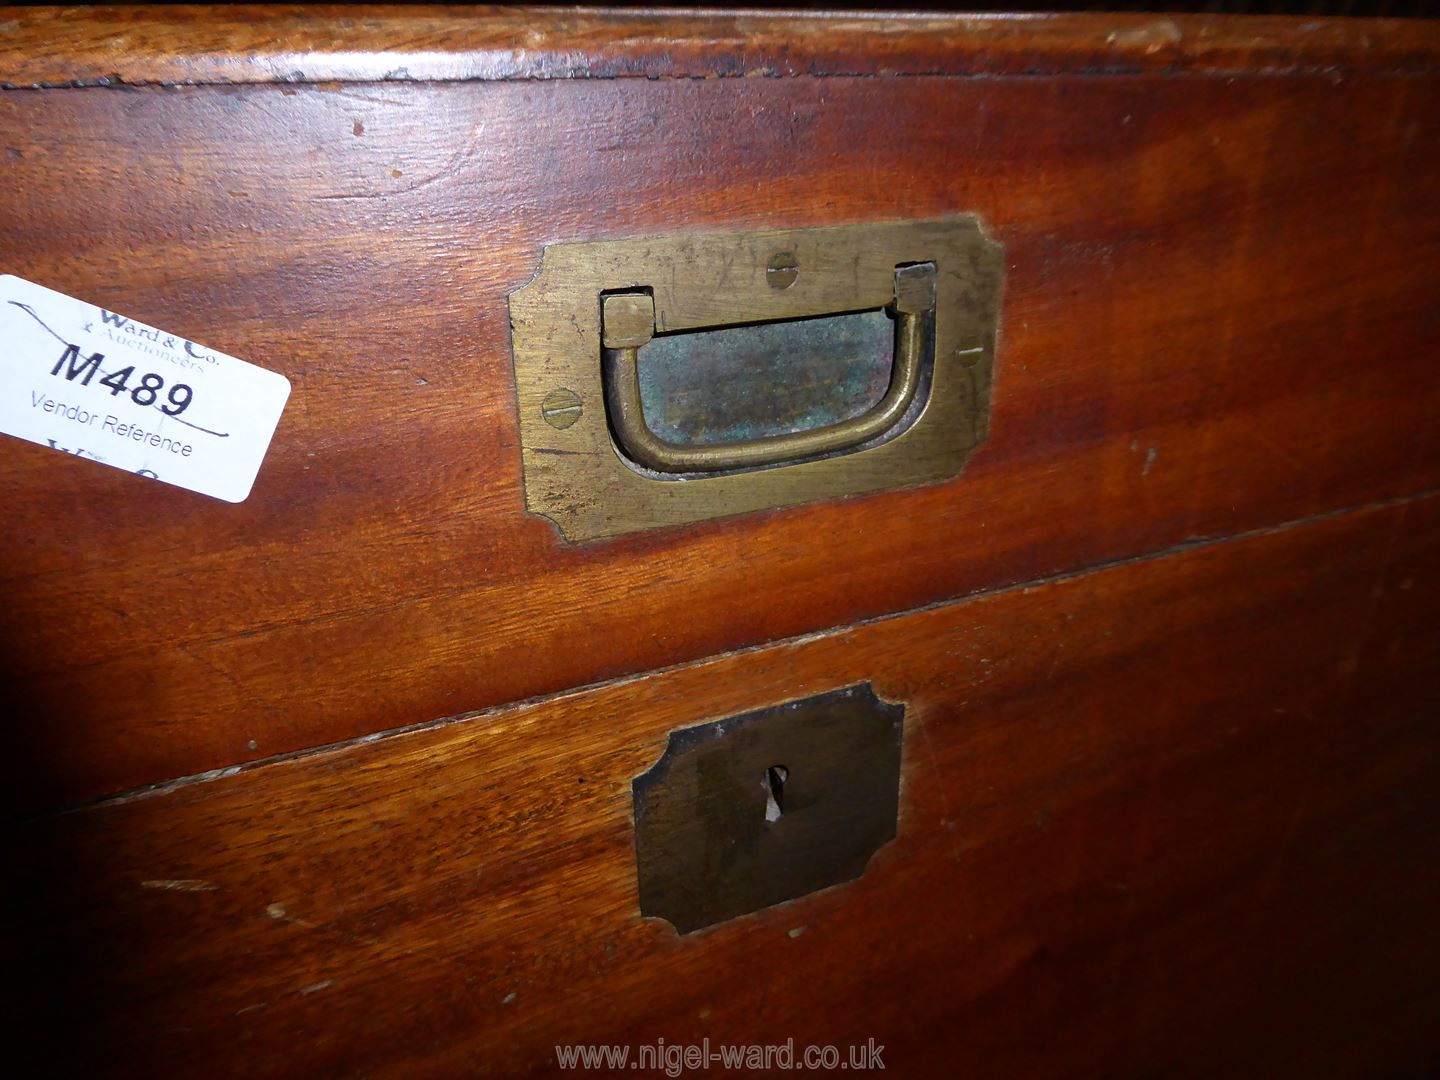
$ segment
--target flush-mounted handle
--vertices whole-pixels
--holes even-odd
[[[555,522],[567,541],[588,541],[640,530],[952,480],[986,437],[1004,264],[1002,248],[985,237],[975,217],[960,215],[938,219],[754,231],[686,232],[551,244],[535,276],[509,297],[526,508]]]
[[[849,420],[817,429],[757,439],[706,445],[677,445],[657,437],[645,420],[639,373],[639,350],[655,335],[655,299],[647,292],[625,292],[604,297],[602,316],[605,372],[609,418],[619,446],[630,459],[647,468],[664,473],[718,472],[763,466],[852,449],[880,436],[893,428],[910,409],[922,380],[925,317],[933,313],[936,300],[936,271],[933,263],[897,267],[894,274],[894,294],[890,307],[896,318],[896,338],[890,385],[882,398],[870,410]]]

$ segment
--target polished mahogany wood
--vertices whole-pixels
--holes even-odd
[[[32,821],[7,831],[7,1011],[54,1071],[88,1075],[439,1076],[554,1072],[556,1044],[755,1043],[881,1043],[890,1075],[1419,1075],[1436,1062],[1440,794],[1439,499],[1430,496],[1040,583],[519,707],[503,709]],[[687,936],[638,915],[630,781],[660,758],[669,730],[868,680],[887,698],[907,702],[899,831],[858,880]]]
[[[600,10],[477,6],[234,5],[217,7],[0,8],[0,84],[18,86],[415,81],[631,77],[708,78],[885,75],[1033,75],[1198,71],[1332,72],[1374,69],[1394,73],[1433,70],[1440,32],[1434,21],[1123,13],[942,14],[938,13]]]
[[[0,440],[0,482],[8,516],[0,548],[0,683],[17,718],[0,736],[0,801],[40,808],[661,667],[1023,581],[1437,488],[1436,292],[1440,284],[1440,87],[1434,72],[1386,74],[1358,41],[1324,74],[1204,72],[962,78],[612,79],[9,90],[0,94],[0,267],[286,374],[295,388],[250,500],[234,507],[13,440]],[[917,218],[975,211],[1008,252],[990,440],[955,483],[574,546],[524,511],[505,297],[531,277],[546,242],[657,232]],[[20,15],[19,26],[67,26],[80,15]],[[176,42],[201,30],[180,14]]]

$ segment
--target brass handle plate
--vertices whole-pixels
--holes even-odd
[[[1003,271],[1002,249],[985,238],[973,216],[937,220],[773,231],[677,235],[548,245],[535,278],[509,296],[527,509],[551,520],[569,541],[584,541],[651,528],[942,481],[954,477],[985,437]],[[784,321],[883,308],[896,314],[896,344],[889,388],[871,410],[850,420],[806,431],[727,443],[680,445],[659,438],[646,423],[637,373],[639,351],[654,334]]]
[[[932,263],[896,268],[893,308],[898,320],[891,382],[883,398],[864,414],[833,425],[781,436],[707,445],[677,445],[657,437],[645,421],[639,370],[639,349],[653,336],[655,319],[653,297],[647,293],[619,293],[604,297],[602,316],[605,374],[610,421],[620,449],[632,460],[661,473],[705,473],[753,468],[853,449],[884,434],[902,420],[912,405],[921,384],[925,318],[933,312],[935,300],[935,269]]]

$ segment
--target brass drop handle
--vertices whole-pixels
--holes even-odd
[[[855,448],[889,431],[910,410],[921,381],[926,317],[936,305],[936,270],[933,262],[899,267],[895,271],[893,309],[897,317],[896,340],[890,385],[881,400],[867,412],[844,422],[809,431],[750,440],[698,446],[677,445],[657,437],[645,421],[638,368],[638,350],[653,338],[655,330],[654,298],[649,293],[629,292],[605,296],[602,307],[602,337],[607,397],[612,430],[624,454],[643,467],[666,473],[720,472],[775,464]]]

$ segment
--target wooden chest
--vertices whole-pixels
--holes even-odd
[[[557,1071],[580,1046],[629,1054],[594,1067],[721,1071],[720,1048],[820,1050],[908,1075],[1414,1075],[1440,1066],[1440,618],[1440,31],[1430,22],[1122,15],[986,17],[231,7],[0,12],[0,272],[285,377],[291,390],[247,498],[232,503],[20,439],[0,439],[3,532],[7,1013],[56,1071],[82,1074],[443,1076]],[[884,267],[940,266],[919,319],[934,356],[917,425],[833,458],[663,480],[620,462],[622,482],[659,500],[644,515],[582,535],[535,509],[582,431],[608,467],[617,420],[604,397],[547,379],[575,341],[581,367],[619,348],[607,278],[564,277],[583,251],[671,252],[640,300],[659,331],[687,274],[694,304],[724,303],[759,282],[745,321],[767,322],[839,256],[808,243],[939,224],[957,247],[884,253]],[[85,381],[47,354],[42,365],[13,334],[0,344],[7,396]],[[939,473],[906,472],[920,430],[954,441],[939,394],[958,393],[964,445]],[[612,490],[585,474],[556,497],[620,521]],[[731,893],[736,852],[795,828]],[[749,776],[730,807],[704,777],[716,760]],[[836,708],[887,718],[854,740],[831,724]],[[952,284],[975,335],[948,338]],[[737,501],[674,510],[692,492],[723,488]],[[741,254],[705,278],[713,245]],[[693,906],[661,917],[664,890]]]

